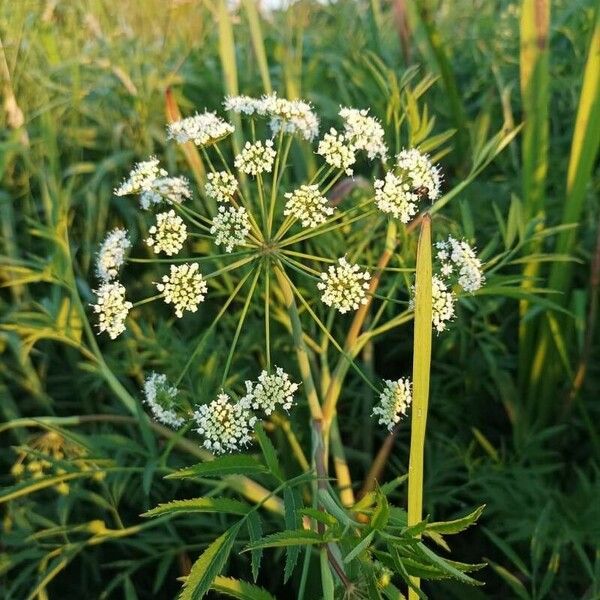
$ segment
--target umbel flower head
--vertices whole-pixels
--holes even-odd
[[[93,311],[99,315],[98,322],[98,328],[100,333],[106,331],[112,340],[117,338],[125,329],[125,321],[129,312],[134,305],[125,299],[126,289],[121,283],[115,281],[113,282],[104,282],[95,292],[97,297],[96,304],[93,305]]]
[[[235,158],[234,163],[236,168],[249,175],[255,176],[264,172],[271,172],[276,154],[271,140],[267,140],[263,143],[262,139],[252,143],[248,141],[240,153]]]
[[[155,419],[164,424],[175,429],[179,428],[184,424],[185,420],[176,413],[175,408],[178,391],[175,387],[169,385],[166,375],[153,372],[145,379],[143,391],[144,395],[144,401],[149,407]]]
[[[199,304],[204,301],[207,290],[207,285],[202,275],[199,271],[198,263],[186,263],[179,265],[170,265],[170,274],[162,276],[162,282],[156,284],[158,291],[162,293],[165,303],[174,305],[176,317],[182,318],[184,309],[191,312],[196,312]]]
[[[404,180],[391,172],[387,172],[385,176],[384,180],[377,179],[374,183],[375,191],[375,201],[379,210],[385,213],[390,214],[395,218],[406,224],[416,214],[418,209],[417,204],[419,197],[410,191],[410,185]]]
[[[406,413],[412,401],[411,381],[407,378],[401,378],[397,381],[385,380],[385,387],[379,397],[379,403],[373,408],[372,415],[379,417],[378,423],[387,427],[390,432]]]
[[[197,431],[204,439],[203,446],[216,454],[238,451],[248,444],[251,439],[250,435],[257,419],[245,405],[239,402],[233,403],[228,395],[222,392],[210,403],[198,407],[193,416],[198,426]]]
[[[147,245],[153,248],[154,253],[164,252],[166,255],[171,256],[177,254],[181,249],[187,237],[187,228],[185,223],[182,218],[177,215],[173,209],[169,211],[157,214],[156,219],[156,225],[151,226],[149,230],[149,236],[146,240]]]
[[[380,122],[376,119],[368,115],[368,110],[365,109],[361,110],[346,107],[342,107],[339,114],[344,121],[344,131],[345,137],[348,141],[355,149],[366,151],[368,158],[372,160],[378,156],[383,160],[386,159],[388,150],[385,141],[385,134]]]
[[[209,173],[207,177],[208,181],[205,185],[205,191],[208,196],[219,202],[227,202],[234,196],[238,188],[238,183],[235,177],[231,174],[225,171],[218,171],[220,172]]]
[[[431,163],[428,155],[422,153],[415,148],[402,150],[396,157],[396,169],[399,176],[410,185],[410,191],[420,196],[425,196],[431,201],[435,201],[440,195],[441,174],[439,169]]]
[[[303,185],[292,192],[285,193],[286,202],[284,211],[284,215],[291,215],[297,219],[299,219],[304,227],[314,228],[326,221],[327,217],[334,213],[334,208],[329,203],[327,199],[320,193],[317,185]]]
[[[169,124],[167,129],[168,137],[175,140],[179,143],[183,143],[191,141],[198,146],[207,146],[219,141],[230,134],[234,132],[234,127],[212,112],[205,111],[204,113],[195,115]]]
[[[437,251],[437,257],[441,264],[441,274],[447,278],[454,274],[458,276],[457,282],[463,290],[469,293],[473,293],[481,288],[485,282],[485,277],[482,270],[481,262],[477,256],[474,249],[464,240],[458,241],[450,235],[447,240],[438,242],[435,244]]]
[[[281,131],[291,134],[298,134],[308,141],[312,141],[318,134],[318,119],[310,104],[302,100],[289,100],[279,97],[275,93],[264,95],[260,98],[254,98],[247,96],[230,96],[226,98],[223,104],[226,110],[247,116],[255,115],[270,118],[269,123],[272,134],[275,135]]]
[[[449,291],[446,285],[442,279],[434,275],[432,278],[432,322],[437,331],[440,332],[445,330],[448,322],[454,317],[454,311],[455,297],[453,293]]]
[[[150,188],[142,192],[140,196],[140,204],[143,209],[147,209],[154,205],[159,204],[164,201],[170,204],[180,204],[185,200],[191,198],[191,192],[188,180],[184,177],[163,177],[155,180]]]
[[[338,266],[331,265],[326,272],[320,274],[321,281],[317,283],[318,289],[322,291],[321,299],[327,305],[336,309],[342,314],[349,311],[358,309],[360,305],[369,302],[365,292],[369,289],[369,281],[371,277],[368,271],[362,271],[359,265],[349,263],[344,256],[338,259]]]
[[[219,206],[217,215],[214,218],[209,232],[215,236],[215,244],[219,246],[224,244],[226,252],[231,253],[235,247],[244,243],[250,230],[250,223],[247,211],[244,207],[223,206]]]
[[[98,252],[96,262],[96,273],[101,280],[107,282],[117,277],[120,267],[124,264],[127,252],[131,248],[131,243],[127,235],[127,230],[120,228],[116,228],[107,235]]]
[[[257,410],[262,410],[266,415],[270,415],[279,406],[287,411],[291,408],[294,402],[294,394],[298,389],[299,385],[289,380],[289,375],[280,367],[277,366],[274,373],[269,373],[265,370],[262,371],[256,382],[246,381],[246,395],[239,401],[248,407]]]
[[[155,156],[135,165],[128,177],[114,192],[116,196],[140,195],[140,204],[143,209],[147,209],[164,201],[171,204],[178,204],[192,197],[189,183],[185,177],[168,177],[167,171],[159,167],[159,161]]]
[[[344,171],[348,175],[353,175],[352,165],[356,162],[356,149],[343,134],[339,134],[333,127],[330,131],[323,136],[318,145],[317,154],[323,157],[326,163],[336,168]]]
[[[122,196],[134,194],[140,194],[145,191],[150,190],[153,184],[157,179],[168,175],[167,171],[159,167],[159,160],[155,157],[150,157],[148,160],[137,163],[130,172],[129,176],[119,187],[114,190],[115,196]]]

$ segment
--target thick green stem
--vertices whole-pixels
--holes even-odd
[[[428,405],[431,358],[432,330],[432,275],[431,252],[431,219],[429,215],[425,215],[422,221],[417,253],[415,292],[415,322],[413,348],[413,404],[412,411],[408,487],[408,526],[410,527],[422,521],[424,448]],[[409,600],[417,600],[419,596],[411,587],[408,592]],[[420,587],[420,579],[413,576],[412,581],[415,587]]]

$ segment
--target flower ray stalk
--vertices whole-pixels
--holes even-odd
[[[431,246],[431,219],[429,215],[425,215],[422,220],[417,252],[415,292],[415,314],[413,368],[413,406],[412,411],[408,487],[408,527],[414,526],[422,521],[424,449],[429,392],[432,336],[432,269]],[[419,597],[416,591],[411,587],[408,592],[409,600],[417,600]],[[410,577],[416,589],[420,587],[420,578]]]

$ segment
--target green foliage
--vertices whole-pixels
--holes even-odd
[[[6,599],[78,597],[176,597],[185,578],[183,598],[219,595],[248,599],[341,597],[344,585],[331,560],[356,584],[357,597],[398,598],[416,576],[424,581],[419,598],[596,598],[600,593],[599,469],[597,320],[592,309],[598,294],[597,266],[592,270],[598,220],[596,167],[598,136],[597,6],[589,0],[553,2],[543,65],[519,95],[521,13],[518,3],[419,1],[408,5],[408,57],[403,56],[390,5],[343,1],[327,7],[303,1],[265,17],[250,0],[230,19],[224,3],[121,2],[114,12],[93,0],[54,3],[4,2],[0,11],[3,111],[0,141],[0,349],[2,546],[0,550],[0,586]],[[205,168],[195,147],[179,155],[164,137],[164,120],[202,108],[216,109],[225,92],[257,94],[272,88],[282,95],[308,96],[323,116],[322,131],[334,123],[339,104],[367,107],[386,124],[392,153],[415,143],[445,165],[444,195],[432,208],[434,238],[461,232],[479,244],[489,283],[472,298],[462,298],[452,330],[434,338],[424,477],[424,520],[408,527],[403,479],[408,471],[408,434],[402,428],[375,486],[354,504],[342,501],[348,489],[332,478],[319,490],[315,473],[302,467],[313,433],[305,418],[265,424],[248,454],[214,459],[191,438],[150,422],[141,409],[139,389],[148,368],[174,375],[191,358],[189,406],[216,390],[244,300],[231,300],[236,281],[224,279],[194,320],[179,326],[164,313],[155,318],[145,306],[135,307],[129,336],[110,345],[95,336],[89,323],[94,256],[104,232],[118,225],[143,232],[146,226],[134,204],[113,197],[112,191],[132,163],[156,152],[170,168],[203,180]],[[333,461],[343,457],[355,477],[351,491],[356,493],[386,438],[369,417],[376,396],[336,349],[347,334],[347,322],[338,323],[327,338],[309,309],[325,324],[327,315],[297,300],[312,360],[324,380],[344,372]],[[393,378],[411,362],[410,321],[391,300],[370,315],[369,333],[354,360],[363,373]],[[306,241],[306,254],[341,254],[360,242],[366,262],[376,262],[386,234],[372,219],[361,227],[351,223],[328,239],[327,253],[318,240]],[[264,298],[250,305],[234,361],[238,384],[262,361]],[[404,236],[378,295],[405,303],[401,290],[411,285],[416,237]],[[293,364],[288,321],[280,298],[272,310],[271,353],[287,367]],[[288,173],[311,173],[313,157],[295,147],[288,162]],[[41,475],[10,473],[15,465],[49,461]],[[58,435],[56,456],[39,449],[48,434]],[[349,194],[358,203],[367,193],[358,175]],[[152,285],[150,275],[126,281],[135,292]],[[529,127],[525,112],[543,104],[538,121]],[[517,331],[525,327],[529,341],[519,349]],[[273,277],[270,293],[280,294]]]

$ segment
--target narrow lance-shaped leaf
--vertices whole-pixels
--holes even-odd
[[[412,526],[422,521],[423,470],[425,437],[429,392],[432,334],[432,270],[431,247],[431,219],[429,215],[425,215],[422,222],[417,252],[415,291],[415,319],[413,349],[413,402],[411,422],[411,434],[408,483],[408,525]],[[413,590],[409,588],[409,599],[414,600],[417,596]],[[415,587],[419,587],[419,579],[415,577],[412,581]]]
[[[242,523],[237,523],[209,545],[196,561],[184,583],[183,589],[178,600],[198,600],[204,597],[210,588],[216,578],[221,572],[228,558],[240,527]]]
[[[207,513],[223,513],[240,515],[244,515],[250,510],[250,506],[237,500],[229,498],[221,498],[203,497],[199,498],[173,501],[169,503],[161,504],[155,508],[143,513],[143,517],[153,517],[166,514],[179,513],[190,513],[194,512]]]
[[[173,479],[203,477],[220,477],[224,475],[259,474],[268,472],[267,468],[251,456],[245,455],[226,455],[179,470],[166,476],[167,479]]]

